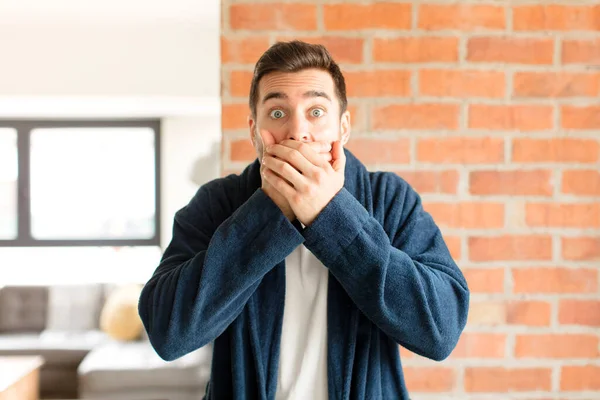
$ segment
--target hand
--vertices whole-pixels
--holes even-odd
[[[262,173],[265,180],[281,195],[286,199],[297,219],[306,226],[310,225],[331,200],[343,187],[346,158],[340,141],[334,142],[332,148],[332,158],[331,162],[324,159],[308,144],[290,140],[266,147],[266,154],[263,158],[264,171]]]
[[[281,210],[288,220],[293,221],[296,217],[287,199],[283,195],[273,188],[269,182],[264,178],[265,170],[265,164],[262,162],[267,155],[265,151],[266,148],[275,144],[275,140],[272,134],[266,131],[262,131],[259,135],[254,136],[260,139],[260,143],[256,143],[257,150],[261,161],[260,171],[261,175],[261,188]],[[310,147],[314,149],[325,162],[330,162],[332,157],[330,150],[330,146],[325,146],[323,142],[314,142],[309,144]]]

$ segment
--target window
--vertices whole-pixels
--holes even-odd
[[[18,166],[17,147],[17,130],[10,128],[0,128],[0,240],[14,240],[17,236],[17,175]]]
[[[160,156],[160,123],[157,119],[136,121],[0,121],[0,246],[19,247],[44,246],[109,246],[113,247],[132,246],[160,246]]]

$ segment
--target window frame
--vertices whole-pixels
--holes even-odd
[[[161,181],[160,177],[161,165],[161,119],[141,119],[73,120],[16,120],[0,119],[0,128],[11,128],[17,131],[17,155],[18,159],[17,182],[17,235],[15,239],[0,239],[0,247],[45,247],[104,246],[111,247],[134,246],[160,246],[161,238]],[[145,239],[35,239],[31,233],[30,164],[30,147],[32,130],[42,128],[126,128],[129,127],[150,128],[154,131],[155,153],[155,214],[154,218],[155,226],[154,237]]]

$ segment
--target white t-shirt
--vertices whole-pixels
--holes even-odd
[[[286,280],[285,301],[280,354],[276,400],[328,400],[327,355],[327,311],[328,271],[323,265],[305,246],[301,245],[291,254],[286,259]]]

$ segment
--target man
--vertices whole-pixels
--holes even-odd
[[[294,41],[271,46],[257,62],[251,84],[249,130],[258,158],[240,174],[214,180],[201,187],[189,204],[175,214],[173,236],[160,264],[140,295],[139,311],[152,344],[161,357],[170,361],[213,341],[213,357],[206,399],[409,399],[402,372],[398,345],[434,360],[444,360],[454,348],[467,321],[469,296],[466,280],[452,258],[434,221],[423,209],[418,195],[403,179],[389,172],[369,172],[345,147],[351,128],[343,75],[324,47]]]

